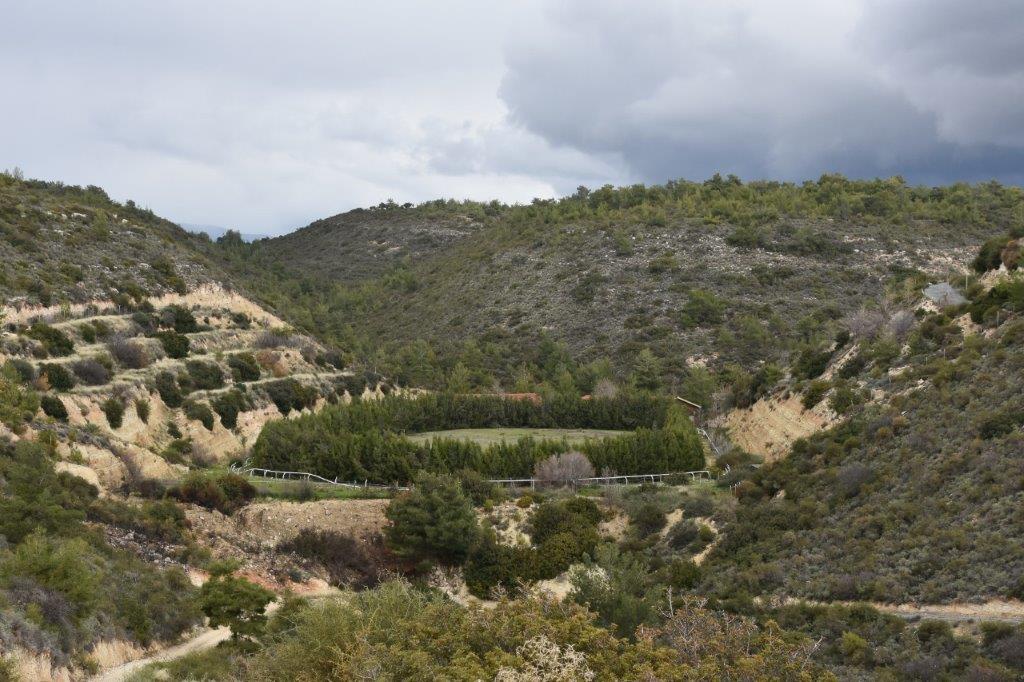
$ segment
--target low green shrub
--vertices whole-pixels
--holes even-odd
[[[39,369],[40,376],[45,378],[48,386],[52,389],[58,391],[67,391],[71,389],[75,386],[76,382],[74,375],[66,368],[62,365],[54,364],[42,364]]]
[[[253,500],[256,495],[256,489],[244,478],[234,473],[206,474],[195,472],[185,477],[182,481],[168,490],[167,495],[183,503],[190,503],[230,515]]]
[[[186,363],[186,368],[191,379],[194,390],[212,390],[224,387],[224,375],[220,367],[215,364],[201,361],[190,361]]]
[[[230,355],[227,359],[227,364],[232,374],[233,382],[240,383],[259,380],[261,376],[261,370],[258,362],[252,353],[237,353]]]
[[[189,419],[201,422],[207,430],[213,430],[215,420],[213,412],[206,403],[190,400],[186,400],[183,405],[183,409],[185,414]]]
[[[124,404],[121,399],[114,397],[110,397],[103,401],[100,406],[106,417],[111,429],[117,429],[121,427],[123,421],[124,409]]]
[[[40,405],[44,413],[48,416],[57,420],[66,422],[68,418],[68,414],[64,404],[58,397],[47,395],[43,395],[40,399]]]
[[[187,337],[172,330],[157,332],[156,336],[168,357],[176,359],[184,358],[188,355],[190,347],[190,341]]]

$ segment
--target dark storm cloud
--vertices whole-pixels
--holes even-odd
[[[740,3],[681,2],[650,4],[582,0],[564,3],[548,13],[545,29],[513,45],[508,52],[509,69],[500,91],[515,121],[549,141],[587,151],[618,154],[643,180],[655,181],[678,176],[701,178],[719,170],[743,176],[800,179],[835,170],[854,176],[903,174],[919,182],[996,177],[1019,183],[1024,159],[1024,94],[1021,90],[1020,65],[1024,13],[1018,3],[877,2],[860,9],[856,3]]]

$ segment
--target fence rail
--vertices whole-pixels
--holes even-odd
[[[691,480],[714,480],[710,470],[627,475],[615,475],[551,481],[532,478],[488,479],[489,483],[511,487],[528,487],[534,490],[537,486],[554,483],[576,487],[591,485],[627,485],[632,482],[645,483],[664,483],[666,478],[687,477]],[[388,490],[407,491],[409,487],[357,481],[345,482],[330,479],[308,472],[274,470],[249,466],[247,462],[243,464],[233,464],[229,467],[232,472],[253,477],[277,480],[307,481],[354,489],[363,489],[370,488]]]

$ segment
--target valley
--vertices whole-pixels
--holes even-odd
[[[286,236],[246,243],[230,231],[213,243],[95,189],[29,181],[0,175],[0,253],[6,260],[0,340],[0,679],[80,680],[531,679],[1018,679],[1024,672],[1024,468],[1020,380],[1024,373],[1024,282],[1017,267],[1024,206],[1021,190],[990,184],[929,188],[828,176],[812,183],[742,183],[732,178],[592,190],[528,205],[442,201],[373,207],[321,220]],[[307,473],[356,486],[248,475],[246,467]],[[646,484],[595,486],[581,478],[664,473]],[[947,282],[958,298],[936,303],[924,289]],[[493,484],[511,478],[533,479],[529,489]],[[706,481],[673,474],[708,470]],[[552,661],[566,674],[544,677]]]

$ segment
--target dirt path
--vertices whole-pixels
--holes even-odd
[[[150,664],[170,661],[194,653],[208,650],[229,639],[231,635],[229,627],[220,627],[213,629],[205,629],[193,638],[175,646],[160,650],[147,657],[128,662],[116,667],[107,670],[92,678],[96,682],[120,682],[127,679],[133,674]]]
[[[817,606],[839,605],[848,606],[859,604],[865,604],[884,613],[898,616],[907,620],[939,620],[954,624],[962,624],[987,621],[1014,624],[1024,624],[1024,602],[1012,600],[993,600],[979,604],[963,603],[927,605],[840,601],[829,602],[810,600],[790,599],[786,602],[796,603],[801,602]]]

